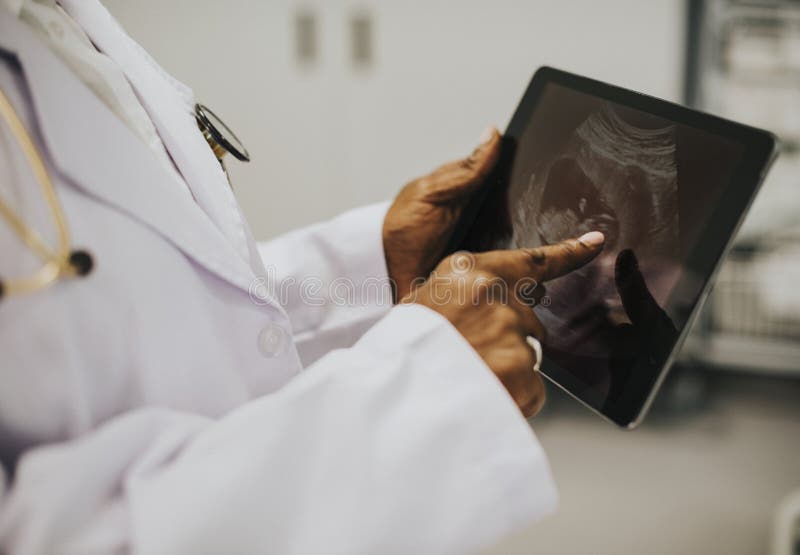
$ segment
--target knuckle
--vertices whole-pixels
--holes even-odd
[[[458,267],[459,263],[459,259],[460,253],[454,253],[442,259],[436,267],[435,271],[440,275],[444,275],[448,274],[453,271],[453,268]]]
[[[478,161],[474,152],[467,157],[461,160],[459,166],[460,164],[461,169],[465,170],[469,173],[472,173],[476,171],[478,167]]]
[[[559,254],[566,258],[571,258],[578,254],[579,242],[576,240],[567,240],[560,243]]]
[[[496,275],[489,271],[480,268],[476,268],[468,272],[467,277],[469,281],[470,285],[479,286],[490,282],[496,278]]]
[[[406,184],[400,192],[400,196],[409,199],[423,197],[428,188],[430,180],[429,176],[421,176]]]
[[[512,328],[517,326],[519,322],[519,316],[514,310],[504,305],[499,305],[495,312],[495,319],[506,329]]]
[[[495,310],[490,313],[482,329],[483,338],[491,345],[491,350],[498,358],[498,368],[505,374],[513,375],[524,363],[521,359],[520,354],[516,352],[516,346],[509,347],[509,339],[511,335],[517,333],[516,315],[502,310]]]
[[[412,184],[417,196],[424,198],[434,193],[437,188],[437,180],[430,175],[415,180]]]
[[[475,268],[481,270],[485,270],[489,268],[490,264],[491,256],[491,252],[481,252],[479,253],[473,253],[474,260],[474,264]]]
[[[466,274],[475,269],[475,258],[474,254],[468,251],[458,251],[447,258],[450,269],[457,274]]]
[[[548,263],[548,258],[546,250],[542,248],[534,248],[530,249],[524,249],[524,252],[527,256],[528,260],[533,268],[538,268],[543,267]]]
[[[487,272],[480,271],[478,276],[471,281],[470,288],[470,293],[472,297],[476,302],[484,303],[498,308],[503,307],[508,308],[511,312],[515,312],[507,306],[508,299],[505,282],[495,275]]]
[[[507,328],[506,324],[493,317],[486,325],[483,330],[484,337],[490,341],[488,342],[495,344],[501,341],[507,332]],[[505,372],[510,365],[506,360],[502,359],[499,369],[501,369]],[[497,349],[492,349],[496,352],[497,352]]]

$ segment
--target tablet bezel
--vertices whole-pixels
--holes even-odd
[[[777,138],[769,132],[734,122],[640,93],[550,67],[541,67],[533,76],[504,134],[505,141],[519,141],[547,85],[554,84],[641,111],[735,141],[743,147],[743,153],[730,181],[725,187],[697,242],[690,250],[683,263],[686,270],[674,290],[689,288],[693,291],[693,300],[684,306],[668,305],[671,310],[679,312],[683,327],[672,345],[665,345],[656,353],[644,353],[634,365],[632,375],[641,379],[629,381],[618,401],[601,407],[594,406],[575,391],[578,387],[573,375],[559,367],[544,354],[542,372],[549,380],[592,410],[621,427],[631,429],[641,422],[683,342],[710,288],[717,270],[735,235],[777,152]],[[464,212],[447,251],[456,251],[480,212],[481,206],[497,182],[496,178],[476,196]],[[510,163],[509,157],[501,155],[500,165]],[[498,168],[496,175],[507,175],[507,168]]]

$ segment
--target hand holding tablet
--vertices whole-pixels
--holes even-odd
[[[530,249],[496,250],[477,254],[458,252],[444,259],[423,284],[409,293],[401,302],[419,304],[439,313],[451,322],[505,387],[525,417],[534,416],[540,409],[546,397],[540,372],[536,371],[542,360],[541,343],[545,336],[545,330],[532,308],[540,298],[541,284],[568,274],[592,261],[603,250],[604,238],[601,233],[593,232],[579,238]]]

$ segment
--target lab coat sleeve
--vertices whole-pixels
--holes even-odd
[[[351,346],[363,333],[389,310],[393,303],[383,251],[382,230],[384,218],[389,206],[388,202],[351,210],[329,221],[294,231],[258,246],[267,271],[266,293],[278,301],[289,315],[296,345],[302,361],[307,366],[332,349]]]
[[[76,441],[37,448],[24,455],[0,511],[0,552],[28,554],[49,552],[226,553],[465,553],[478,551],[553,509],[557,496],[542,449],[506,391],[470,346],[446,320],[422,306],[397,306],[351,348],[329,353],[279,392],[251,402],[218,421],[151,408],[117,418]]]

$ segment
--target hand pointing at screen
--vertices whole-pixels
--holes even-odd
[[[424,284],[411,292],[402,302],[424,305],[446,317],[472,346],[507,389],[525,417],[537,414],[545,401],[545,390],[540,374],[532,370],[537,356],[526,340],[529,335],[543,341],[546,331],[530,306],[530,289],[575,270],[593,260],[603,250],[604,236],[598,232],[590,232],[580,238],[538,248],[492,251],[478,254],[459,252],[444,259]]]

